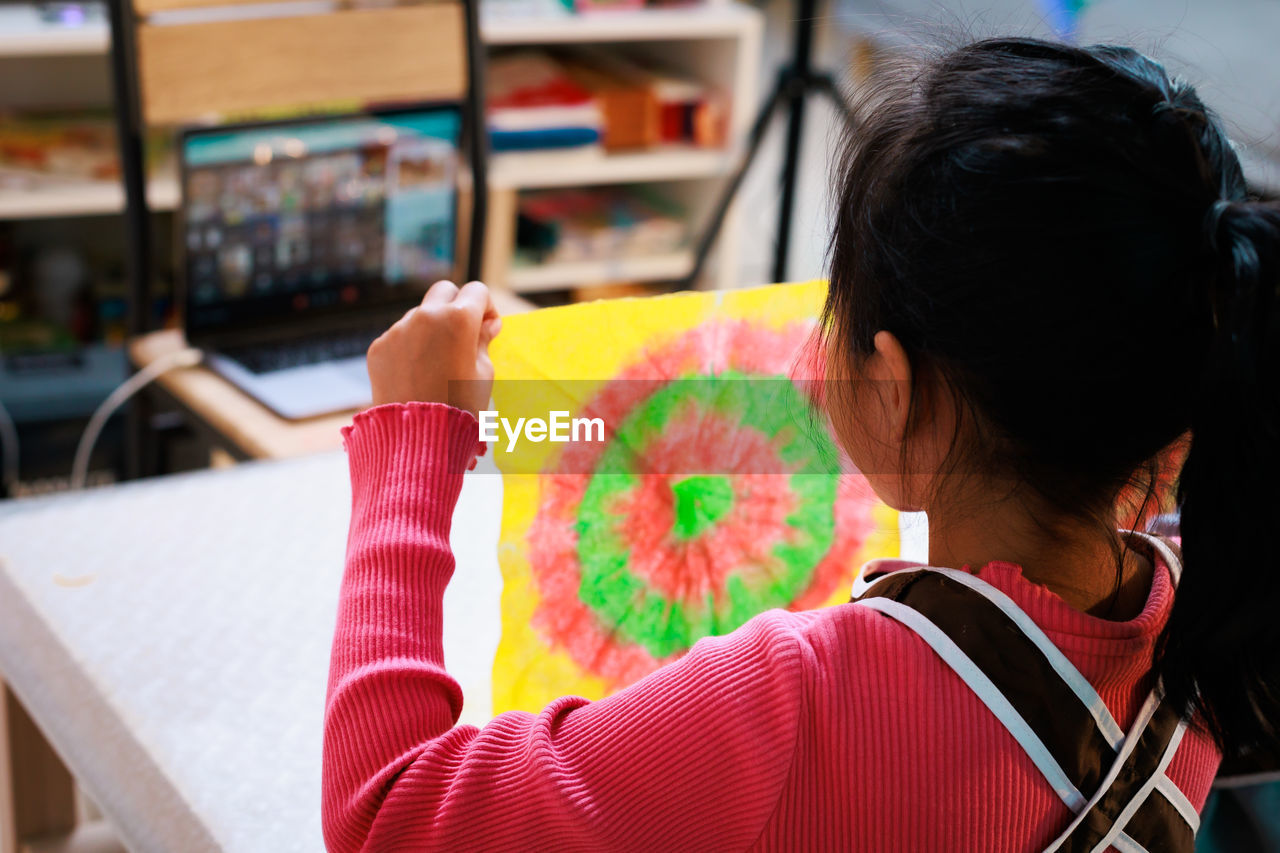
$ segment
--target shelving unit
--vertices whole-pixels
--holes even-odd
[[[605,45],[651,60],[726,92],[730,98],[730,145],[721,151],[677,146],[634,152],[605,152],[601,150],[535,151],[495,155],[490,164],[490,206],[485,278],[521,293],[616,282],[656,282],[683,278],[691,264],[690,252],[581,264],[525,265],[513,259],[517,192],[541,188],[643,183],[661,187],[684,201],[695,229],[703,222],[708,202],[734,166],[756,105],[763,17],[757,10],[728,0],[690,8],[631,10],[574,15],[555,4],[542,4],[535,15],[510,15],[508,5],[493,5],[480,19],[484,41],[493,51],[515,46]],[[0,79],[0,102],[85,99],[70,83],[88,77],[94,87],[108,79],[109,32],[104,19],[87,19],[79,26],[46,22],[29,6],[0,6]],[[117,214],[124,209],[123,191],[116,182],[49,179],[0,194],[0,221]],[[705,285],[736,283],[736,210],[731,211]],[[180,196],[172,168],[152,176],[147,187],[152,211],[174,210]],[[6,69],[16,69],[40,62],[42,80],[35,86],[55,92],[19,91]]]
[[[716,177],[725,174],[732,166],[733,158],[724,151],[684,147],[671,147],[654,150],[631,153],[607,153],[595,150],[579,150],[509,153],[492,156],[490,182],[495,188],[528,189],[613,183],[632,183]]]
[[[521,189],[710,178],[724,175],[732,166],[733,158],[724,151],[675,147],[648,152],[609,154],[598,151],[556,151],[502,154],[492,157],[490,181],[494,188]],[[118,183],[110,181],[81,181],[69,179],[37,180],[30,189],[7,190],[0,198],[0,220],[114,214],[123,210],[123,191]],[[148,182],[148,197],[152,211],[175,210],[179,200],[179,187],[171,168],[151,177]]]
[[[556,4],[538,6],[538,15],[483,14],[481,35],[491,49],[536,45],[603,44],[652,59],[730,94],[730,145],[723,150],[674,147],[628,153],[581,150],[508,153],[492,157],[489,246],[484,274],[492,281],[522,291],[569,288],[579,284],[677,279],[688,271],[687,254],[606,263],[562,265],[546,268],[516,266],[509,261],[514,245],[515,192],[528,189],[644,183],[674,188],[684,199],[696,228],[706,213],[704,202],[736,164],[739,148],[756,105],[763,17],[757,10],[734,2],[718,2],[699,7],[569,14]],[[100,64],[100,81],[106,81],[109,38],[105,20],[89,20],[75,27],[43,22],[30,6],[0,7],[0,81],[16,63],[42,62],[48,77],[67,67],[67,76],[86,77],[86,70]],[[118,183],[97,181],[48,180],[0,194],[0,220],[107,215],[123,210],[123,193]],[[736,278],[736,212],[731,211],[707,284],[733,285]],[[148,181],[149,201],[154,211],[173,210],[179,201],[178,183],[168,169]],[[5,92],[6,83],[0,82],[0,101],[40,97],[40,93]]]
[[[486,277],[521,293],[616,283],[673,281],[685,278],[693,262],[689,250],[655,257],[613,259],[608,262],[530,265],[513,260],[517,192],[554,187],[650,184],[684,205],[695,233],[704,223],[719,186],[736,165],[757,103],[763,17],[759,11],[732,1],[695,7],[602,12],[578,16],[563,12],[524,17],[500,17],[493,13],[482,18],[482,34],[491,49],[532,45],[560,46],[597,45],[647,60],[726,93],[729,107],[728,145],[723,149],[676,147],[624,153],[579,150],[506,154],[493,157],[490,173],[491,192]],[[731,208],[715,255],[700,285],[728,287],[738,284],[737,249],[738,211]]]
[[[486,280],[503,284],[518,294],[570,289],[581,285],[673,281],[685,278],[692,267],[693,258],[690,250],[656,256],[573,263],[536,263],[515,256],[514,233],[517,194],[520,190],[633,183],[691,186],[696,190],[682,194],[693,202],[688,206],[696,224],[702,220],[705,200],[713,197],[714,184],[731,170],[736,156],[728,151],[691,148],[675,148],[644,152],[611,154],[579,151],[522,153],[498,155],[491,162],[490,186],[491,190],[490,223],[487,244]],[[734,222],[729,223],[716,272],[720,284],[732,286],[738,270],[725,248],[734,235]]]
[[[9,220],[118,214],[124,207],[123,187],[117,182],[99,181],[51,180],[39,183],[30,189],[9,189],[0,195],[0,220]],[[152,177],[148,184],[148,197],[151,208],[156,211],[174,210],[177,206],[179,197],[177,181],[171,175]]]

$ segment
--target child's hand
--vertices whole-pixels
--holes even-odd
[[[500,329],[501,320],[484,283],[473,281],[460,288],[448,281],[439,281],[429,289],[420,305],[412,309],[371,344],[366,357],[374,405],[420,401],[446,403],[475,415],[488,404],[494,373],[488,353],[488,344]]]

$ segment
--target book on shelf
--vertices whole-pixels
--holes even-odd
[[[570,50],[526,49],[496,56],[489,69],[488,123],[493,151],[601,146],[607,151],[639,150],[669,143],[720,148],[727,139],[727,107],[723,95],[705,84],[606,49],[580,47]]]
[[[109,182],[114,184],[121,179],[114,121],[109,112],[101,110],[80,111],[36,111],[0,113],[0,189],[15,191],[36,191],[77,186],[90,182]],[[154,170],[171,158],[171,140],[163,130],[155,129],[148,133],[146,149],[149,168]]]
[[[602,119],[598,105],[591,92],[579,83],[547,52],[535,50],[521,50],[495,56],[487,69],[487,121],[492,149],[496,152],[542,148],[563,148],[596,145],[601,138]]]
[[[702,84],[675,77],[664,76],[655,78],[653,83],[660,116],[661,140],[665,143],[688,143],[701,147],[718,147],[725,144],[728,125],[728,112],[726,102]]]

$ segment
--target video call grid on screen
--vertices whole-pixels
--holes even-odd
[[[183,222],[188,324],[197,328],[253,318],[396,301],[410,283],[426,284],[452,274],[455,262],[458,144],[461,121],[456,107],[435,107],[381,114],[363,114],[278,124],[190,132],[183,138]]]

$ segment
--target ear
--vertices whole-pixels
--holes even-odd
[[[870,377],[883,383],[881,396],[886,406],[886,412],[894,437],[900,441],[905,439],[912,395],[913,374],[910,361],[902,345],[892,333],[881,329],[874,337],[874,355],[869,359]]]

